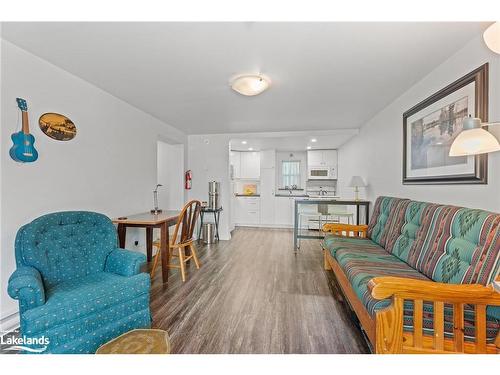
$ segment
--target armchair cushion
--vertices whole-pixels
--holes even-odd
[[[8,284],[8,294],[13,298],[19,300],[22,310],[27,310],[41,306],[45,303],[45,291],[41,276],[38,270],[32,267],[27,266],[23,266],[16,269],[9,279]]]
[[[35,335],[43,331],[50,331],[53,327],[61,326],[74,327],[73,330],[81,330],[80,335],[86,334],[85,330],[91,331],[90,322],[96,319],[88,320],[87,324],[75,323],[82,319],[107,311],[106,317],[114,307],[124,303],[126,308],[116,310],[121,313],[130,314],[130,309],[137,310],[148,306],[150,282],[149,275],[144,273],[129,277],[125,277],[106,272],[100,272],[78,279],[73,279],[56,285],[47,290],[47,300],[44,305],[28,310],[22,314],[22,330],[25,335]],[[136,298],[143,296],[148,300],[144,303]],[[102,318],[97,321],[103,321],[106,319]],[[135,300],[138,305],[134,307]]]
[[[39,270],[44,284],[47,288],[70,279],[83,277],[93,273],[104,271],[105,260],[108,254],[116,248],[117,238],[116,230],[110,219],[104,215],[98,213],[82,211],[71,211],[69,212],[57,212],[39,217],[19,230],[16,237],[16,260],[18,265],[26,265],[34,267]]]
[[[125,276],[132,276],[138,274],[140,271],[141,266],[145,263],[146,259],[145,255],[141,253],[124,249],[116,249],[108,255],[106,260],[105,269],[106,272],[110,272],[118,275]]]

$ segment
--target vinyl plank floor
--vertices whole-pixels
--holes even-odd
[[[232,234],[232,239],[214,244],[197,246],[202,268],[196,271],[193,261],[188,268],[187,281],[182,283],[178,270],[171,270],[168,283],[161,283],[161,271],[158,270],[152,283],[151,300],[153,327],[164,329],[171,335],[172,353],[368,353],[369,349],[362,334],[350,318],[350,314],[337,290],[332,272],[323,271],[323,257],[317,240],[304,240],[298,254],[293,253],[292,230],[253,228],[237,228]]]

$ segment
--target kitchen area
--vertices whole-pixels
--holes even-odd
[[[350,205],[343,205],[337,192],[338,168],[338,154],[336,149],[326,148],[325,140],[305,137],[301,140],[252,140],[239,139],[231,141],[229,154],[231,193],[231,228],[242,226],[281,228],[297,228],[302,231],[319,231],[323,224],[333,222],[348,223],[355,224],[360,211]],[[301,204],[297,215],[295,215],[295,202],[300,201],[312,200],[315,204]]]

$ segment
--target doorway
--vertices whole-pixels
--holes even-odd
[[[157,141],[157,183],[162,185],[158,190],[159,207],[168,210],[179,210],[183,207],[185,199],[184,198],[184,144],[172,144],[162,141]]]

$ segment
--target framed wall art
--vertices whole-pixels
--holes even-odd
[[[454,139],[462,130],[463,120],[468,116],[477,117],[487,122],[488,110],[488,65],[487,63],[432,95],[403,114],[403,184],[487,184],[487,155],[449,157],[449,151]]]
[[[77,130],[75,124],[67,117],[61,114],[55,113],[44,113],[39,119],[39,124],[41,131],[51,138],[60,141],[68,141],[74,138],[76,135]]]

